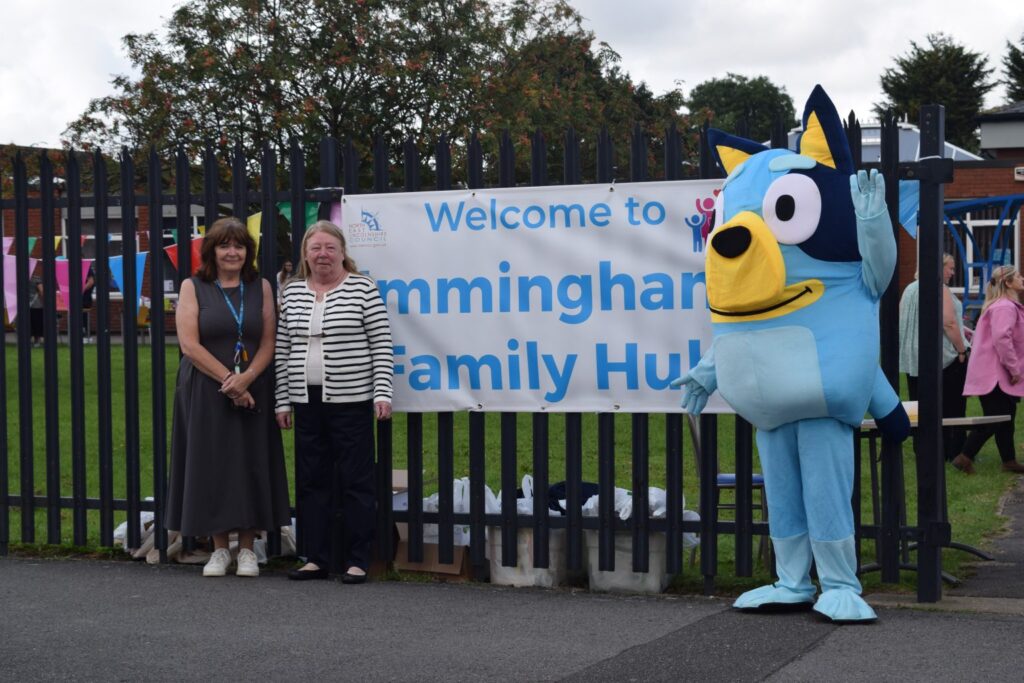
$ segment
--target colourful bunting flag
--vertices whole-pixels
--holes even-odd
[[[70,262],[62,257],[58,257],[56,263],[57,301],[58,310],[68,310],[69,306],[68,299],[68,294],[70,294]],[[88,274],[94,259],[82,259],[81,276],[81,285],[80,290],[84,289]]]
[[[118,289],[123,293],[124,289],[123,255],[109,257],[108,267]],[[143,278],[148,252],[140,252],[136,254],[136,295],[141,297],[141,293]]]
[[[9,322],[13,323],[17,315],[17,285],[16,256],[4,254],[4,292],[7,315]],[[28,268],[29,274],[33,272],[37,263],[37,259],[28,258]]]

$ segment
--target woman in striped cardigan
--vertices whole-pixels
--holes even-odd
[[[393,347],[386,309],[373,279],[359,273],[346,251],[344,235],[335,224],[321,220],[308,228],[302,243],[298,277],[284,285],[280,294],[281,308],[276,340],[276,411],[278,426],[288,430],[295,423],[296,497],[300,546],[309,562],[289,572],[289,579],[304,580],[328,577],[330,526],[335,463],[340,466],[340,491],[345,530],[343,583],[365,582],[374,525],[374,456],[373,419],[390,419],[393,369]]]

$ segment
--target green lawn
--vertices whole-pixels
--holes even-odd
[[[1012,476],[1002,473],[992,441],[980,453],[977,476],[967,477],[947,468],[949,512],[955,540],[984,547],[986,536],[1001,528],[1003,520],[996,516],[996,502],[1012,482]],[[140,495],[153,496],[153,477],[151,397],[151,346],[139,347],[139,379]],[[72,496],[71,444],[70,365],[68,347],[59,348],[59,413],[49,421],[59,429],[61,496]],[[126,498],[124,427],[124,363],[122,346],[115,346],[112,356],[114,488],[116,498]],[[34,494],[46,495],[45,435],[48,421],[44,411],[43,350],[32,349],[33,398]],[[85,348],[87,496],[99,497],[97,441],[96,375],[96,346]],[[9,492],[20,494],[19,401],[17,379],[17,355],[14,345],[6,346]],[[617,487],[631,488],[631,415],[615,416],[615,466]],[[732,537],[722,535],[719,542],[719,585],[723,590],[740,589],[766,579],[764,568],[758,565],[754,579],[733,579],[734,545]],[[649,485],[665,488],[664,445],[664,415],[650,416]],[[496,493],[500,487],[500,415],[490,413],[486,418],[486,482]],[[553,483],[565,478],[564,417],[553,413],[550,418],[549,453],[549,480]],[[597,416],[583,416],[583,476],[586,481],[597,481]],[[532,421],[529,415],[520,415],[517,425],[517,482],[532,469]],[[428,414],[423,419],[423,458],[426,481],[436,482],[437,460],[436,416]],[[455,477],[468,476],[468,414],[455,415]],[[687,508],[698,509],[698,484],[688,434],[684,446],[684,487]],[[733,471],[733,420],[731,416],[720,419],[719,434],[720,470]],[[916,523],[916,484],[912,452],[908,441],[904,455],[909,523]],[[395,415],[393,458],[396,469],[406,466],[406,416]],[[166,348],[167,425],[169,433],[174,385],[178,364],[178,347]],[[865,447],[862,479],[864,523],[871,523],[870,484]],[[955,574],[964,572],[961,564],[974,558],[958,551],[944,551],[944,567]],[[99,546],[99,511],[88,511],[88,544],[93,547]],[[697,569],[689,570],[674,585],[680,590],[701,590]],[[35,543],[47,542],[45,511],[36,510]],[[62,512],[61,544],[72,543],[71,510]],[[19,510],[10,510],[10,541],[21,542]],[[285,447],[289,473],[292,469],[292,438],[286,434]],[[874,544],[869,541],[862,546],[866,561],[873,559]],[[877,572],[864,578],[867,587],[878,586]],[[976,399],[969,403],[970,414],[981,414]],[[905,572],[903,585],[913,586],[914,575]],[[124,513],[115,513],[115,524],[124,520]],[[425,495],[437,490],[435,482],[425,491]]]

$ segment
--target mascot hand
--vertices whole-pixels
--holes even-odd
[[[902,404],[898,402],[894,409],[887,415],[881,418],[876,418],[876,423],[883,440],[899,443],[905,440],[909,434],[911,427],[909,419]]]
[[[674,388],[682,386],[684,391],[682,400],[680,405],[686,412],[693,415],[697,415],[701,413],[708,402],[709,396],[709,392],[693,377],[691,372],[689,372],[671,382],[670,386]]]
[[[861,170],[850,176],[851,195],[853,204],[857,217],[862,220],[872,219],[887,211],[885,199],[885,185],[884,176],[873,168],[869,175],[867,171]]]

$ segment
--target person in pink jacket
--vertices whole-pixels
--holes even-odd
[[[973,459],[990,436],[994,435],[1004,471],[1024,474],[1024,465],[1015,461],[1014,422],[1017,403],[1024,394],[1024,308],[1020,297],[1024,291],[1024,279],[1015,267],[1002,266],[995,269],[986,288],[986,298],[972,341],[972,352],[969,358],[963,395],[978,396],[985,415],[1009,415],[1012,420],[974,429],[967,438],[962,451],[952,462],[956,468],[968,474],[974,473]]]

